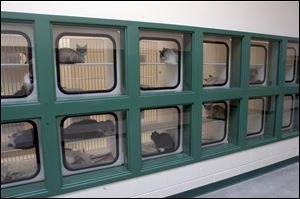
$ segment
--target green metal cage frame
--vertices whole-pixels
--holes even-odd
[[[187,26],[103,19],[47,15],[7,12],[1,12],[1,22],[28,23],[33,24],[36,61],[36,76],[38,95],[38,101],[30,103],[1,104],[1,122],[19,121],[31,119],[40,119],[43,164],[45,177],[44,181],[1,189],[1,197],[47,197],[99,186],[105,184],[136,177],[186,165],[236,152],[290,138],[299,136],[299,130],[283,135],[281,126],[284,95],[289,94],[299,93],[299,84],[285,84],[285,66],[287,43],[292,42],[300,43],[297,38],[224,30]],[[124,67],[123,82],[126,92],[120,96],[62,101],[56,101],[55,78],[52,25],[62,25],[116,27],[124,30]],[[126,118],[126,127],[127,165],[68,176],[62,176],[61,167],[59,135],[57,118],[62,116],[100,113],[110,111],[124,111]],[[140,90],[139,35],[141,29],[143,30],[175,32],[187,33],[191,35],[191,41],[186,43],[192,51],[184,55],[190,59],[189,67],[184,69],[183,92],[173,92],[149,93],[141,95]],[[173,105],[185,105],[190,113],[190,134],[186,138],[187,150],[180,154],[145,161],[141,161],[140,109],[171,106]],[[241,39],[241,53],[239,69],[239,87],[204,90],[202,82],[203,42],[204,34],[208,34],[237,37]],[[231,122],[239,123],[229,138],[232,142],[211,147],[201,148],[201,131],[202,103],[206,101],[217,101],[220,100],[239,100],[238,118]],[[249,86],[250,38],[256,38],[270,40],[275,40],[279,42],[279,52],[276,85],[255,87]],[[246,139],[247,129],[247,120],[248,98],[261,96],[276,96],[274,136],[266,135],[250,139]]]

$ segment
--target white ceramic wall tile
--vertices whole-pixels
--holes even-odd
[[[241,175],[243,173],[244,173],[257,169],[262,167],[262,161],[257,161],[255,162],[254,162],[244,165],[239,168],[240,170]]]
[[[272,155],[276,155],[287,152],[289,149],[289,145],[294,142],[291,140],[284,140],[286,141],[279,142],[272,144]]]
[[[217,182],[231,177],[236,176],[240,174],[240,169],[238,168],[233,168],[235,169],[231,169],[223,172],[218,173],[214,175],[214,181]]]
[[[272,147],[269,145],[264,146],[260,147],[260,150],[258,151],[254,149],[253,151],[252,149],[252,161],[256,161],[270,157],[272,154]]]
[[[288,149],[291,150],[295,149],[299,149],[299,137],[298,137],[294,139],[293,139],[289,142]]]

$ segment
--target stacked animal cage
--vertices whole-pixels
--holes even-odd
[[[58,55],[56,56],[59,74],[59,82],[60,88],[63,92],[70,93],[102,92],[111,89],[115,83],[114,74],[115,73],[114,69],[115,59],[114,61],[115,52],[112,40],[108,38],[103,37],[91,36],[79,36],[67,35],[61,37],[58,42]],[[75,49],[78,51],[82,50],[85,51],[82,55],[84,59],[76,63],[72,63],[72,59],[68,62],[61,63],[58,58],[62,59],[67,56],[70,56],[71,52],[65,51],[61,51],[61,49]]]
[[[40,162],[37,129],[36,125],[32,121],[26,122],[11,123],[1,124],[1,184],[17,182],[21,180],[25,180],[34,177],[39,172],[40,168]]]
[[[142,132],[141,136],[142,150],[142,155],[143,159],[169,154],[178,153],[182,152],[182,121],[181,119],[182,115],[182,111],[181,107],[172,107],[141,110],[141,126]]]
[[[153,91],[171,90],[175,91],[182,90],[182,64],[183,66],[182,57],[183,56],[182,49],[182,34],[177,34],[157,33],[155,34],[151,32],[142,31],[140,35],[140,85],[142,92]]]
[[[32,84],[32,57],[30,40],[25,34],[21,32],[9,31],[4,31],[1,35],[1,99],[6,98],[13,98],[26,97],[31,93],[31,89],[25,90],[25,86],[31,87],[28,85],[24,85],[24,79],[28,77],[28,84]]]
[[[84,116],[80,116],[64,118],[61,121],[61,130],[62,152],[64,167],[64,174],[72,174],[74,171],[82,169],[88,169],[93,167],[114,166],[114,163],[121,164],[122,160],[122,147],[121,143],[122,139],[118,119],[118,115],[114,113],[108,113],[106,114]]]

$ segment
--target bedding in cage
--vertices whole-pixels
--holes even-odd
[[[122,125],[121,113],[108,113],[104,114],[83,116],[70,117],[62,118],[61,123],[61,142],[62,146],[63,172],[64,175],[68,175],[88,170],[118,166],[124,163],[124,159]]]
[[[223,143],[227,143],[228,126],[229,118],[229,113],[228,102],[226,101],[218,101],[216,102],[207,102],[203,103],[202,108],[202,145],[205,146]]]
[[[1,124],[1,187],[5,187],[15,185],[41,180],[43,177],[42,167],[41,163],[40,150],[38,138],[38,129],[36,123],[32,121],[25,121],[23,122],[5,123]]]

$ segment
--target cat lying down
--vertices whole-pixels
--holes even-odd
[[[81,46],[80,47],[77,43],[76,46],[76,50],[74,50],[70,48],[60,48],[59,51],[59,63],[64,64],[70,64],[81,63],[85,63],[85,56],[87,53],[87,45]]]
[[[96,120],[92,119],[86,119],[81,121],[73,123],[69,126],[66,128],[62,128],[63,134],[63,139],[66,141],[70,140],[70,141],[78,139],[78,140],[89,139],[97,138],[114,135],[115,133],[115,127],[114,123],[110,120],[103,121],[97,122]]]
[[[34,129],[32,128],[29,129],[21,131],[17,131],[19,132],[13,134],[10,136],[9,137],[9,144],[6,146],[10,147],[13,147],[17,149],[26,149],[33,148],[34,146]]]
[[[206,118],[208,119],[221,120],[225,120],[226,116],[226,108],[223,107],[219,105],[211,103],[208,103],[203,105],[206,111]]]

